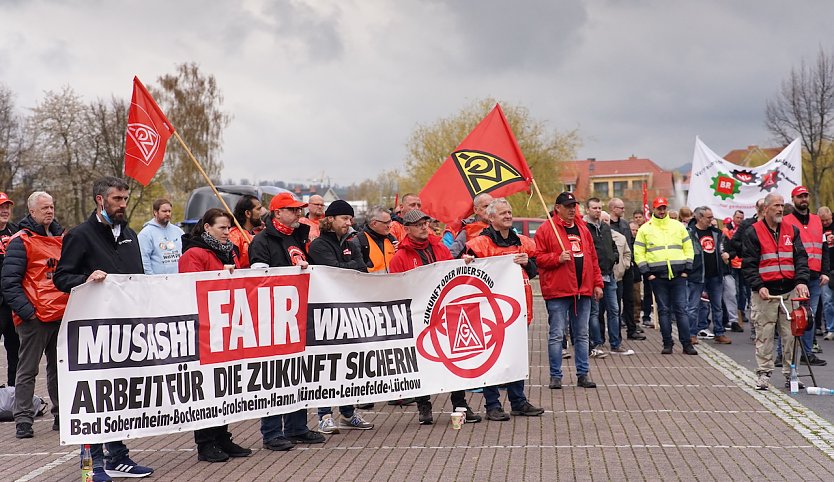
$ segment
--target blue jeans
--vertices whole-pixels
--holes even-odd
[[[704,311],[702,315],[697,318],[697,332],[708,327],[709,323],[707,317],[711,310],[711,318],[713,325],[713,331],[716,336],[722,336],[725,332],[722,310],[723,282],[723,277],[718,276],[714,277],[705,278],[704,289],[707,293],[709,300],[709,309]],[[688,324],[692,325],[692,320],[690,319]]]
[[[809,321],[809,328],[803,334],[801,339],[807,353],[811,354],[811,350],[815,335],[814,320],[821,295],[823,287],[819,283],[819,278],[809,280],[808,287],[810,295],[810,306],[812,315]]]
[[[832,296],[832,291],[829,284],[828,286],[822,288],[823,310],[824,324],[827,332],[831,332],[834,333],[834,296]]]
[[[507,396],[512,410],[518,410],[528,400],[524,394],[524,379],[506,384],[507,392]],[[501,407],[500,394],[497,386],[490,386],[483,389],[483,394],[485,401],[485,408],[487,411],[492,409]]]
[[[339,411],[342,416],[347,419],[352,418],[355,412],[355,408],[354,405],[346,405],[344,406],[339,406]],[[326,415],[333,415],[332,407],[318,407],[318,414],[320,420]]]
[[[128,456],[129,450],[122,441],[116,441],[103,444],[90,444],[90,449],[94,468],[104,467],[105,460],[112,462]],[[107,449],[107,455],[104,454],[103,447]],[[83,445],[81,448],[81,457],[83,457]]]
[[[652,292],[651,281],[649,280],[647,275],[643,275],[643,289],[644,294],[641,306],[642,308],[642,320],[645,322],[651,321],[652,307],[653,307]]]
[[[261,420],[261,425],[260,430],[264,441],[268,441],[280,437],[287,437],[306,434],[309,430],[307,424],[307,409],[300,409],[300,410],[286,414],[263,417]]]
[[[690,337],[696,337],[699,330],[699,328],[701,301],[701,295],[704,290],[704,283],[695,281],[687,280],[687,292],[688,296],[687,307],[687,315],[689,322],[689,333]]]
[[[734,269],[732,271],[733,278],[735,279],[737,288],[737,308],[741,311],[745,321],[748,321],[748,304],[750,300],[751,290],[744,279],[743,275],[741,273],[741,269]]]
[[[610,345],[612,349],[618,347],[621,342],[620,317],[619,314],[619,303],[617,295],[617,283],[614,281],[604,281],[603,297],[599,302],[591,297],[591,310],[589,320],[589,325],[590,347],[594,348],[605,343],[605,335],[600,324],[600,311],[604,311]]]
[[[664,346],[673,346],[671,318],[674,311],[678,330],[678,337],[683,346],[690,345],[688,318],[686,314],[687,298],[686,278],[677,277],[672,280],[657,278],[651,281],[652,290],[658,307],[660,328]]]
[[[577,297],[567,297],[550,299],[546,300],[549,327],[548,350],[551,377],[562,378],[562,341],[565,331],[565,326],[569,324],[572,335],[577,375],[587,375],[589,371],[589,347],[588,334],[591,298],[584,296]]]

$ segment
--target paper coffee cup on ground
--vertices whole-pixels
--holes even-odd
[[[453,412],[451,415],[451,424],[453,429],[458,430],[462,428],[464,421],[464,417],[465,417],[464,413],[458,412]]]

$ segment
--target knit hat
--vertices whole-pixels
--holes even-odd
[[[345,215],[354,216],[354,209],[350,204],[343,200],[336,200],[331,203],[327,208],[325,212],[325,216],[334,216]]]

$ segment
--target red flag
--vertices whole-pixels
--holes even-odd
[[[134,76],[134,86],[129,114],[125,144],[125,153],[124,174],[135,179],[143,185],[147,185],[155,175],[162,163],[167,141],[174,132],[174,128],[138,78]]]
[[[644,217],[647,222],[651,219],[651,212],[649,208],[648,200],[647,183],[643,181],[642,186],[643,208]]]
[[[435,218],[447,224],[463,219],[473,212],[473,198],[482,193],[488,193],[495,197],[504,197],[529,188],[532,181],[532,175],[500,106],[496,106],[460,144],[441,166],[420,193],[423,211]]]

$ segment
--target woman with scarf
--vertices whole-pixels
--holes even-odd
[[[195,226],[191,234],[182,235],[183,253],[179,260],[179,273],[242,268],[237,249],[228,236],[233,222],[231,214],[215,207],[207,211]],[[233,442],[227,425],[195,430],[194,435],[198,450],[198,461],[223,462],[232,457],[247,457],[253,452],[249,449],[241,447]]]

